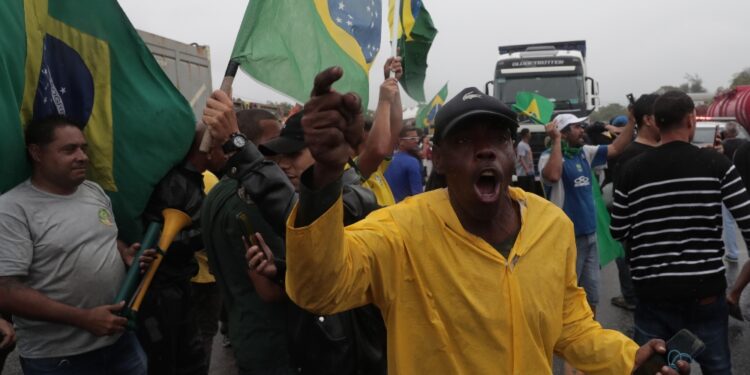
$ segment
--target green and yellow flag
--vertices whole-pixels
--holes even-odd
[[[232,58],[239,63],[242,70],[259,81],[303,103],[309,99],[315,76],[324,69],[335,65],[343,67],[344,77],[333,86],[340,92],[354,91],[360,95],[366,109],[369,95],[369,72],[371,64],[380,50],[382,25],[382,0],[305,0],[256,0],[249,3],[232,52]]]
[[[54,115],[61,115],[83,124],[89,147],[88,155],[91,162],[88,177],[101,185],[110,195],[120,231],[126,240],[137,240],[140,235],[139,218],[154,186],[170,168],[184,156],[193,138],[195,122],[190,105],[169,80],[138,35],[115,0],[50,1],[46,0],[4,0],[0,5],[0,21],[6,26],[0,36],[0,77],[0,157],[3,161],[3,172],[0,176],[0,192],[5,192],[29,176],[30,171],[25,155],[22,126],[33,119]]]
[[[548,99],[536,93],[519,91],[516,95],[516,103],[512,105],[512,109],[519,113],[528,117],[538,124],[544,125],[550,122],[554,111],[554,104]]]
[[[600,261],[600,266],[603,267],[613,260],[624,256],[624,250],[621,244],[613,238],[609,229],[611,220],[609,212],[603,199],[599,183],[594,173],[591,176],[593,196],[596,215],[596,231],[597,245]]]
[[[403,72],[400,82],[407,94],[418,102],[425,102],[424,83],[426,74],[428,53],[434,39],[437,34],[437,30],[434,26],[430,15],[425,8],[422,0],[401,0],[400,11],[399,38],[398,42],[399,54],[402,58]],[[390,0],[390,11],[389,24],[393,25],[393,11],[395,7],[394,0]]]
[[[448,93],[447,82],[430,102],[419,110],[415,119],[416,127],[423,128],[429,128],[434,124],[434,120],[437,113],[447,99]]]

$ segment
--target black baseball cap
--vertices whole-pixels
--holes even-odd
[[[435,131],[433,139],[435,143],[439,143],[451,131],[471,118],[482,117],[494,119],[497,125],[506,127],[511,131],[511,136],[515,138],[518,125],[516,113],[503,103],[494,97],[485,94],[476,88],[472,87],[463,90],[458,94],[447,102],[437,113],[435,119]]]
[[[292,154],[300,151],[307,147],[304,140],[304,134],[301,123],[301,119],[303,115],[302,110],[287,119],[281,131],[279,136],[266,142],[258,147],[261,152],[262,153],[267,156],[271,156],[279,154]]]

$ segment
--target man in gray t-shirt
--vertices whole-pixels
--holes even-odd
[[[123,333],[127,320],[115,314],[124,304],[111,304],[124,278],[127,264],[131,263],[137,245],[128,248],[117,241],[117,232],[109,199],[96,183],[85,180],[87,163],[86,142],[80,127],[58,117],[31,122],[26,128],[26,141],[32,164],[32,176],[0,197],[0,310],[11,313],[14,317],[22,366],[26,374],[44,373],[109,374],[146,374],[145,356],[132,333]]]
[[[532,151],[529,144],[530,138],[530,130],[525,128],[519,132],[519,141],[516,147],[516,177],[530,176],[534,176],[533,158]]]

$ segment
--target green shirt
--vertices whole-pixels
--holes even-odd
[[[262,301],[255,291],[246,273],[245,249],[241,237],[246,232],[236,216],[241,213],[247,215],[255,233],[259,231],[277,258],[284,258],[278,251],[283,248],[283,239],[274,233],[255,204],[244,200],[237,194],[238,184],[236,180],[225,177],[211,191],[204,202],[201,215],[204,240],[210,267],[220,288],[228,314],[229,334],[239,368],[245,372],[284,367],[289,365],[286,335],[286,306],[288,302],[269,303]]]

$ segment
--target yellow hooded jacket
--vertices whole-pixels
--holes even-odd
[[[552,374],[552,353],[560,355],[576,368],[588,374],[631,374],[638,345],[618,332],[604,329],[594,320],[583,290],[578,287],[575,269],[576,249],[572,223],[559,208],[537,196],[510,187],[510,197],[521,204],[522,226],[508,261],[488,243],[464,230],[449,202],[447,189],[442,189],[414,196],[396,205],[375,211],[365,219],[346,228],[342,226],[343,205],[340,198],[327,212],[307,227],[293,228],[297,207],[289,218],[287,232],[287,291],[293,301],[303,308],[322,314],[329,314],[372,303],[379,307],[385,320],[388,334],[388,373],[394,375],[429,374]]]

